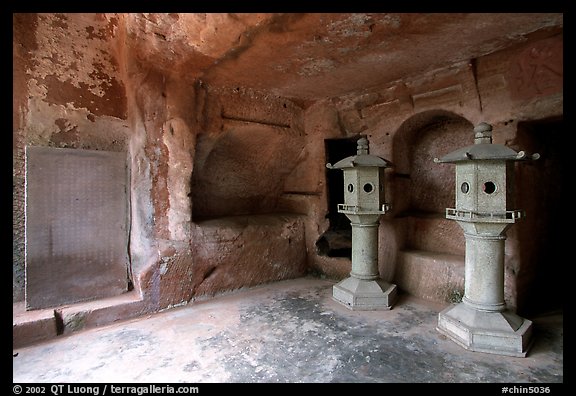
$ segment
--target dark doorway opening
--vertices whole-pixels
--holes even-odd
[[[567,257],[567,246],[571,246],[568,240],[566,209],[572,205],[569,199],[568,181],[572,179],[568,172],[570,159],[569,146],[566,142],[566,133],[563,119],[545,119],[536,121],[519,122],[516,142],[518,147],[530,153],[539,152],[540,159],[521,164],[516,169],[517,207],[526,211],[526,218],[516,226],[520,245],[521,264],[517,275],[518,313],[528,317],[562,310],[564,297],[561,291],[564,290],[563,280],[566,276],[565,268]]]
[[[345,215],[338,212],[337,207],[338,204],[344,203],[344,180],[342,170],[326,169],[328,209],[329,228],[319,239],[316,244],[318,254],[330,257],[346,257],[351,258],[352,247],[351,238],[351,228],[350,221]],[[325,148],[326,162],[333,164],[347,157],[356,155],[357,151],[357,140],[366,135],[349,138],[325,139]]]

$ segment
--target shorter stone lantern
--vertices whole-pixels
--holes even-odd
[[[433,159],[438,163],[454,163],[456,167],[456,208],[446,208],[446,218],[457,221],[464,231],[466,243],[465,256],[465,288],[462,303],[444,309],[439,315],[437,329],[462,347],[474,351],[521,357],[525,357],[531,342],[532,322],[517,315],[506,308],[504,297],[504,268],[506,231],[517,221],[521,220],[525,215],[524,211],[510,209],[513,201],[514,174],[513,161],[539,159],[539,154],[529,156],[523,151],[517,152],[506,146],[492,143],[492,126],[482,122],[474,129],[475,135],[474,144],[457,150],[439,159]]]
[[[378,236],[379,218],[389,210],[390,206],[384,202],[384,169],[391,164],[385,159],[369,154],[369,141],[365,138],[360,138],[357,142],[357,155],[345,158],[332,165],[326,164],[328,169],[342,169],[344,173],[344,204],[338,204],[338,212],[344,214],[350,219],[352,228],[352,269],[349,277],[340,282],[333,287],[333,297],[336,301],[353,310],[372,310],[391,309],[396,297],[396,286],[380,279],[378,268]]]

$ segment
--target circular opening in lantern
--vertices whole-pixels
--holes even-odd
[[[351,194],[354,190],[354,188],[353,184],[348,184],[347,189]]]
[[[366,183],[365,185],[364,183],[363,189],[366,193],[370,193],[374,190],[374,186],[370,183]]]
[[[463,182],[461,185],[461,189],[462,193],[466,194],[467,193],[469,192],[469,188],[470,188],[469,184],[467,182]]]
[[[488,194],[491,194],[495,192],[496,190],[496,186],[494,182],[488,181],[483,184],[483,191]]]

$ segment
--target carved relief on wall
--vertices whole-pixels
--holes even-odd
[[[530,45],[511,60],[508,78],[512,97],[516,99],[522,99],[553,94],[562,90],[563,82],[563,42],[562,37],[554,37],[554,38],[543,40]]]

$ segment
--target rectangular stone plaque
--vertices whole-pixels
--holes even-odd
[[[127,290],[128,246],[128,175],[126,153],[30,146],[26,148],[26,218],[25,232],[26,254],[25,275],[26,309],[36,309],[54,307],[71,303],[119,295]]]

